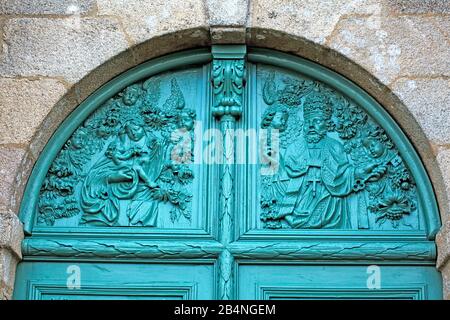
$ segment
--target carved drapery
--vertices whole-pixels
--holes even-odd
[[[194,177],[189,165],[193,160],[192,148],[180,148],[183,139],[191,141],[196,112],[186,106],[186,102],[176,79],[172,78],[170,82],[170,93],[164,102],[160,104],[160,80],[152,79],[131,85],[105,103],[79,127],[65,144],[53,162],[41,188],[38,209],[38,224],[52,225],[59,219],[79,217],[78,225],[95,226],[135,226],[156,227],[160,203],[167,203],[171,207],[169,211],[171,221],[175,223],[182,217],[188,221],[191,219],[191,203],[192,192],[189,187]]]
[[[417,200],[415,182],[395,146],[384,130],[369,117],[366,112],[343,95],[319,82],[306,78],[289,76],[278,74],[269,69],[265,74],[262,96],[266,106],[261,121],[261,128],[268,131],[268,137],[273,136],[272,131],[276,131],[280,149],[277,153],[276,163],[278,170],[274,174],[262,176],[261,217],[265,228],[324,229],[380,229],[385,228],[414,230],[418,229]],[[267,159],[273,158],[270,138],[265,149]]]

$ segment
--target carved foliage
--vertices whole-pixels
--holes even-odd
[[[189,165],[193,158],[192,148],[180,148],[180,141],[186,139],[193,144],[193,128],[196,115],[194,110],[186,108],[184,97],[175,78],[170,81],[171,93],[164,103],[160,105],[160,81],[152,78],[144,82],[133,84],[106,102],[91,115],[72,135],[51,165],[41,189],[38,210],[38,223],[42,224],[53,225],[57,219],[79,216],[81,224],[107,226],[155,226],[160,204],[164,203],[169,204],[171,220],[175,223],[181,216],[191,220],[191,196],[190,185],[193,179],[193,173]]]
[[[212,82],[214,98],[213,115],[221,117],[220,116],[227,114],[235,116],[239,116],[242,112],[242,99],[245,82],[245,62],[243,59],[229,60],[224,60],[214,59],[212,67]]]
[[[273,71],[266,75],[263,91],[263,99],[267,106],[261,121],[261,128],[268,130],[268,137],[274,129],[279,134],[280,148],[278,155],[279,170],[275,174],[261,176],[261,218],[265,228],[299,228],[368,229],[382,228],[387,221],[392,228],[414,229],[419,226],[408,223],[406,217],[416,213],[417,200],[415,182],[395,146],[382,128],[377,124],[358,106],[337,92],[321,83],[304,79],[296,79],[286,76],[280,80],[284,85],[278,85]],[[265,147],[267,158],[274,158],[274,152],[269,138]]]

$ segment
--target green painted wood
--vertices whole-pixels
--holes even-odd
[[[369,289],[367,285],[369,265],[351,266],[323,266],[259,265],[239,264],[239,274],[238,295],[239,299],[308,299],[391,299],[414,300],[442,299],[442,287],[438,284],[440,280],[440,275],[434,267],[400,266],[381,266],[378,270],[381,276],[380,289]],[[437,283],[431,287],[430,283]]]
[[[24,263],[20,264],[17,271],[22,281],[17,282],[14,293],[14,299],[70,300],[75,299],[79,300],[90,299],[182,299],[215,299],[215,287],[210,279],[214,278],[215,268],[214,262],[198,264],[186,263],[171,264],[157,263],[132,264],[106,263],[82,263],[54,262],[50,264],[42,262]],[[80,276],[80,288],[76,288],[78,284],[74,279],[75,275]]]
[[[297,57],[293,57],[289,55],[264,49],[249,49],[248,59],[253,62],[273,65],[300,73],[326,84],[337,91],[342,93],[354,102],[378,123],[382,125],[382,127],[396,146],[399,153],[413,174],[416,181],[421,181],[417,185],[420,205],[423,209],[425,222],[427,225],[427,234],[430,239],[434,238],[440,227],[440,218],[437,203],[431,183],[419,156],[414,150],[414,148],[400,128],[395,122],[384,108],[374,99],[351,81],[330,70],[310,61]]]
[[[300,299],[312,298],[442,299],[442,279],[435,269],[436,249],[433,239],[440,225],[436,202],[426,171],[411,144],[396,123],[376,101],[350,81],[323,67],[303,59],[267,50],[228,45],[200,49],[155,59],[128,71],[103,86],[79,106],[63,123],[46,146],[34,168],[26,189],[20,215],[27,234],[22,246],[24,261],[18,265],[15,299]],[[370,264],[381,269],[381,287],[371,290],[368,284]],[[80,287],[71,289],[78,271]]]
[[[97,90],[77,107],[68,117],[64,122],[55,132],[43,150],[33,169],[25,190],[20,211],[20,216],[21,220],[24,224],[24,229],[27,234],[31,234],[33,227],[37,206],[39,191],[46,174],[53,160],[66,142],[73,133],[89,115],[107,100],[128,86],[136,82],[162,72],[171,70],[189,65],[201,64],[211,60],[211,55],[209,51],[204,49],[191,51],[191,54],[181,53],[174,54],[169,57],[158,58],[131,69],[118,76]]]

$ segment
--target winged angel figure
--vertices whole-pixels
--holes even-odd
[[[176,79],[171,79],[169,96],[160,107],[160,81],[152,78],[142,83],[134,84],[126,88],[118,95],[108,101],[77,130],[61,151],[47,176],[47,182],[41,193],[40,220],[52,225],[57,219],[75,215],[82,211],[80,224],[96,226],[139,226],[156,227],[161,203],[170,203],[170,219],[175,223],[182,217],[190,221],[191,216],[190,209],[191,193],[187,187],[193,181],[193,173],[188,164],[192,159],[191,148],[180,157],[185,162],[173,161],[173,156],[180,138],[174,138],[174,132],[181,132],[192,136],[195,117],[195,111],[185,107],[185,100]],[[60,210],[61,204],[68,201],[75,204],[71,211]],[[73,149],[75,141],[79,147]],[[80,132],[87,133],[80,136]],[[65,192],[61,192],[64,186]]]

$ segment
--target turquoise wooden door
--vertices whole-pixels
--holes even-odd
[[[19,299],[437,299],[442,298],[441,276],[435,268],[436,251],[433,238],[441,225],[432,188],[422,163],[404,134],[382,107],[366,93],[346,79],[312,62],[268,50],[248,49],[244,46],[214,46],[212,50],[200,49],[153,60],[130,70],[109,82],[82,103],[65,121],[47,144],[34,168],[25,193],[20,213],[27,235],[23,243],[24,260],[18,266],[14,298]]]

